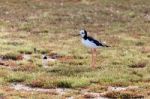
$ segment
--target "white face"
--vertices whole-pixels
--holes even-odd
[[[81,30],[80,33],[81,37],[84,37],[86,35],[84,30]]]

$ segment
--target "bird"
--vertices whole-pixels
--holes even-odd
[[[88,36],[87,31],[85,29],[81,29],[83,30],[80,30],[79,35],[83,38],[81,40],[82,44],[88,48],[91,48],[92,56],[92,60],[91,64],[92,68],[95,68],[96,61],[95,63],[97,54],[96,52],[97,47],[98,48],[107,47],[111,47],[102,42],[97,40],[92,37]]]

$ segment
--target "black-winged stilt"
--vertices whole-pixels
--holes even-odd
[[[97,55],[96,52],[96,48],[106,47],[110,47],[109,46],[91,37],[87,35],[87,31],[86,30],[82,30],[81,29],[80,34],[82,38],[82,41],[83,45],[84,45],[89,48],[91,48],[92,56],[92,61],[91,65],[94,69],[95,67],[96,61],[95,63],[96,55]]]

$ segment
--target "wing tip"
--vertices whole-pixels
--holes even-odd
[[[107,45],[103,45],[103,47],[112,47],[108,45]]]

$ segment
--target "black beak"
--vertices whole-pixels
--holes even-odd
[[[71,36],[80,36],[80,34],[74,34]]]
[[[76,34],[76,36],[80,36],[80,34]]]

